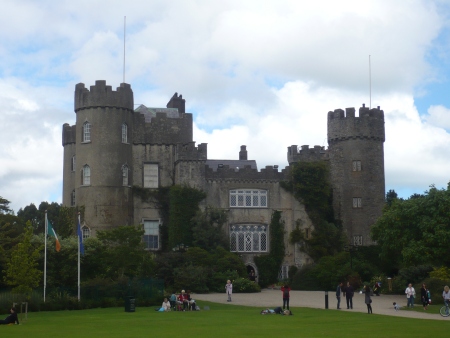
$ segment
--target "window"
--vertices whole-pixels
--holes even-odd
[[[267,225],[255,225],[249,224],[247,225],[234,225],[230,226],[230,252],[267,252]]]
[[[122,143],[127,143],[128,141],[128,130],[127,125],[128,124],[124,123],[122,125]]]
[[[82,229],[82,235],[83,241],[87,238],[91,237],[90,236],[90,231],[89,227],[85,226],[83,226]]]
[[[91,181],[90,180],[91,174],[90,167],[88,165],[84,165],[83,167],[82,174],[82,185],[90,185]]]
[[[72,158],[71,165],[71,171],[74,172],[76,167],[75,166],[75,161],[76,159],[75,154]]]
[[[352,162],[352,170],[355,171],[361,171],[361,161],[357,160],[356,160]]]
[[[75,197],[75,190],[73,190],[71,194],[71,206],[75,206],[76,202]]]
[[[144,188],[158,188],[159,184],[158,183],[158,164],[153,164],[145,163],[144,166],[144,171],[143,184]]]
[[[230,190],[230,207],[246,208],[261,207],[267,207],[267,190],[249,189],[245,189],[241,190]]]
[[[122,168],[122,174],[123,186],[128,186],[129,184],[129,169],[127,165],[123,165]]]
[[[361,208],[362,206],[362,199],[359,197],[354,197],[353,200],[353,208]]]
[[[289,278],[288,274],[289,266],[285,265],[282,265],[278,275],[278,280],[280,281],[287,280]]]
[[[358,236],[353,236],[353,245],[358,246],[362,246],[363,244],[363,236],[361,235],[356,235]]]
[[[86,121],[83,125],[83,131],[82,138],[82,142],[91,142],[91,125],[90,123]]]
[[[144,223],[144,240],[145,248],[147,249],[154,250],[158,250],[159,248],[159,221],[150,221],[145,220]]]

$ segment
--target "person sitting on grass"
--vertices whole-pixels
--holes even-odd
[[[166,297],[165,299],[164,297],[164,301],[163,301],[161,309],[162,307],[164,310],[165,311],[170,311],[171,309],[171,304]]]
[[[7,324],[15,324],[15,323],[19,324],[19,320],[18,319],[17,314],[14,307],[13,306],[10,310],[10,315],[5,318],[4,320],[0,320],[0,324],[6,325]]]
[[[182,303],[183,307],[183,311],[186,311],[184,310],[188,309],[188,296],[185,292],[185,290],[182,290],[180,295],[178,297],[178,304],[181,305]]]

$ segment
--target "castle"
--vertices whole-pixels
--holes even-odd
[[[226,229],[231,251],[239,253],[249,269],[257,271],[253,256],[269,252],[269,225],[273,210],[281,210],[286,232],[285,240],[286,252],[280,277],[287,277],[288,266],[309,264],[311,259],[296,246],[289,243],[288,237],[299,219],[306,236],[310,235],[313,227],[303,205],[279,185],[288,178],[289,166],[279,172],[278,166],[267,166],[259,171],[256,162],[248,159],[246,145],[241,146],[236,160],[207,159],[207,143],[194,144],[192,114],[185,113],[185,100],[175,92],[165,108],[149,108],[143,105],[134,109],[133,93],[129,84],[123,83],[115,91],[103,81],[97,81],[88,90],[83,83],[76,84],[74,109],[76,114],[76,125],[63,124],[62,141],[64,149],[63,180],[63,206],[84,206],[83,237],[95,236],[95,231],[122,225],[144,224],[144,243],[149,250],[158,250],[160,246],[160,215],[156,207],[133,195],[133,185],[151,189],[178,184],[184,184],[203,190],[207,196],[201,206],[214,206],[228,211],[228,223]],[[328,112],[328,148],[290,145],[287,154],[289,165],[302,161],[325,161],[329,164],[333,195],[333,206],[336,218],[341,220],[350,243],[354,245],[368,245],[372,243],[369,235],[371,226],[381,214],[385,196],[384,163],[384,113],[380,108],[370,109],[362,106],[357,117],[354,108],[339,109]]]

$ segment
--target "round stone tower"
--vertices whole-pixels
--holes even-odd
[[[369,109],[363,105],[359,110],[359,117],[355,117],[355,108],[348,108],[344,111],[340,109],[328,113],[328,138],[331,181],[333,188],[333,205],[336,219],[340,219],[351,243],[357,245],[369,245],[373,243],[370,237],[370,228],[381,214],[385,200],[384,152],[383,145],[385,140],[384,113],[380,108]]]
[[[106,229],[112,226],[130,225],[133,221],[132,180],[132,148],[133,114],[134,105],[133,98],[133,93],[129,84],[123,83],[115,91],[103,81],[98,81],[88,90],[83,83],[77,84],[75,90],[76,135],[75,140],[74,188],[76,205],[85,207],[84,220],[86,225],[93,231]]]

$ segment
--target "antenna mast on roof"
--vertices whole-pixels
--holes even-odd
[[[126,34],[126,16],[124,16],[124,36],[123,41],[124,39],[123,56],[123,83],[125,83],[125,50]]]
[[[369,55],[369,109],[371,109],[371,55]]]

